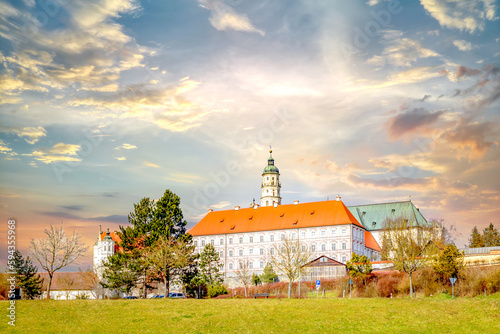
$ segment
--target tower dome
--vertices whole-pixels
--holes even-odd
[[[269,150],[270,155],[268,159],[268,165],[264,169],[262,175],[262,182],[261,186],[262,192],[261,202],[261,206],[270,206],[277,205],[281,204],[280,190],[281,186],[279,179],[279,169],[275,166],[274,162],[274,158],[272,156],[272,149]]]

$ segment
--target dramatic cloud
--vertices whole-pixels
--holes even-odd
[[[464,76],[473,76],[477,75],[481,73],[481,71],[476,69],[471,69],[465,66],[458,66],[456,74],[457,79],[458,78],[460,78]]]
[[[209,20],[213,27],[219,30],[223,30],[230,29],[238,31],[253,32],[259,33],[261,36],[265,36],[265,32],[254,27],[249,18],[245,15],[240,14],[236,13],[232,7],[226,4],[225,4],[223,0],[199,0],[201,6],[211,11],[211,16]]]
[[[442,138],[446,139],[451,146],[457,149],[457,158],[466,157],[468,156],[469,159],[481,157],[494,143],[486,138],[490,137],[494,137],[498,138],[498,131],[494,130],[499,128],[495,123],[490,121],[480,122],[473,122],[468,119],[462,119],[454,128],[444,134]]]
[[[477,30],[483,30],[487,20],[491,21],[497,19],[495,16],[496,6],[493,1],[487,0],[457,0],[453,1],[445,0],[419,0],[425,9],[429,12],[431,16],[438,20],[441,26],[463,30],[473,33]]]
[[[472,45],[471,43],[464,40],[456,40],[452,43],[461,51],[469,51],[472,49]]]
[[[437,121],[439,117],[443,114],[443,111],[431,112],[423,108],[417,108],[410,111],[397,115],[391,119],[388,123],[389,127],[389,136],[392,141],[398,139],[405,134],[413,132],[423,127],[429,126]]]

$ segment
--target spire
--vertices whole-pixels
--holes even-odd
[[[109,228],[107,228],[107,233],[105,234],[109,236],[110,235]]]

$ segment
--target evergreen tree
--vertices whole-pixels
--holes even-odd
[[[498,230],[498,228],[497,230],[491,222],[488,227],[484,229],[482,239],[485,247],[500,246],[500,234]]]
[[[222,276],[219,271],[221,265],[219,255],[212,244],[208,243],[204,248],[202,252],[199,257],[199,270],[204,282],[208,286],[217,285],[221,284],[223,280]]]
[[[261,280],[260,276],[255,274],[254,272],[252,275],[252,276],[251,280],[254,285],[257,286],[262,283]]]
[[[113,290],[117,290],[128,294],[137,284],[139,282],[144,271],[145,262],[141,250],[137,249],[130,252],[119,252],[109,257],[103,265],[104,269],[103,274],[103,279],[100,283],[104,288],[108,288]]]
[[[482,236],[479,232],[476,226],[472,229],[471,236],[469,240],[469,247],[471,248],[484,247],[483,237]]]
[[[445,248],[437,258],[435,263],[433,265],[434,270],[439,274],[447,281],[450,277],[456,277],[464,265],[463,261],[464,257],[464,253],[458,250],[458,249],[455,245],[449,244]]]
[[[351,258],[351,260],[347,261],[346,266],[349,271],[350,278],[356,279],[357,278],[362,279],[364,285],[366,285],[366,279],[370,277],[372,270],[372,266],[369,258],[365,255],[361,256],[353,252]]]
[[[37,267],[33,265],[33,264],[29,257],[25,260],[17,249],[14,253],[13,264],[13,269],[15,273],[17,285],[22,288],[22,292],[26,299],[34,299],[42,294],[42,286],[43,280],[37,272]]]
[[[272,265],[270,264],[272,263],[267,263],[263,271],[263,274],[260,275],[260,279],[262,283],[273,283],[278,277],[274,270]]]

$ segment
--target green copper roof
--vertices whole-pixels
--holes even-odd
[[[406,201],[402,202],[398,202],[365,205],[349,206],[347,207],[357,220],[369,231],[378,230],[383,229],[384,222],[388,218],[404,217],[413,221],[415,226],[424,226],[428,224],[427,220],[423,216],[411,201]]]
[[[264,167],[263,174],[270,173],[278,173],[279,175],[279,171],[278,169],[274,164],[274,160],[272,156],[272,150],[270,150],[270,156],[268,160],[268,164],[265,168]]]

